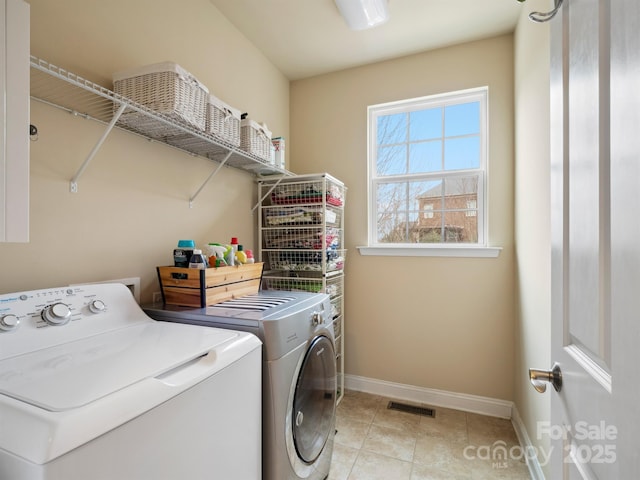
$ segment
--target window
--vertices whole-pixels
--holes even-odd
[[[453,245],[486,246],[486,205],[485,201],[487,152],[487,87],[372,106],[368,110],[369,146],[369,246],[426,247],[449,247]]]
[[[426,204],[424,207],[424,217],[422,217],[426,219],[429,218],[433,218],[433,204]]]
[[[466,215],[469,216],[477,216],[477,200],[473,199],[467,201],[467,208]]]

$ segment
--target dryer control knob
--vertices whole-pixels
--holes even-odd
[[[8,314],[0,318],[0,331],[8,331],[6,332],[12,331],[18,328],[20,321],[16,315]]]
[[[56,303],[46,307],[42,312],[42,318],[50,325],[63,325],[69,322],[71,316],[71,312],[69,306],[63,303]]]
[[[92,301],[91,301],[88,306],[89,310],[93,313],[100,313],[105,311],[106,310],[106,306],[104,302],[101,300],[97,299]]]
[[[312,326],[318,326],[324,323],[324,318],[322,314],[318,312],[313,312],[311,316],[311,320]]]

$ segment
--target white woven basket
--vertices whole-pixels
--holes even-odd
[[[271,140],[271,133],[264,124],[260,124],[248,118],[241,120],[241,139],[240,148],[266,162],[270,162],[272,145]]]
[[[174,121],[185,123],[199,130],[205,131],[208,96],[208,89],[192,75],[175,63],[169,62],[163,62],[117,73],[113,75],[114,87],[115,92],[155,111],[168,116]],[[122,122],[143,129],[150,126],[143,124],[136,125],[136,121],[142,118],[136,111],[129,115],[125,113],[122,118]],[[162,131],[148,132],[154,136],[158,136],[171,134],[170,127],[166,127],[167,132]]]
[[[211,94],[207,106],[207,118],[206,131],[226,142],[236,146],[240,146],[240,132],[241,112],[231,107]]]

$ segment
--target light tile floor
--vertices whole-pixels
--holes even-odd
[[[435,418],[386,409],[390,399],[359,392],[347,391],[337,409],[336,434],[329,480],[476,480],[501,479],[522,480],[530,478],[524,459],[517,459],[521,451],[515,432],[509,420],[436,407]]]

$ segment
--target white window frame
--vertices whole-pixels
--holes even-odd
[[[487,200],[488,170],[488,86],[471,89],[369,106],[368,111],[368,225],[368,246],[357,247],[362,255],[424,256],[497,257],[501,248],[488,247],[488,204]],[[477,195],[478,243],[422,243],[418,244],[404,243],[377,243],[377,200],[376,189],[378,184],[391,178],[395,180],[417,180],[466,174],[480,175]],[[442,171],[414,174],[383,176],[377,176],[377,117],[382,116],[473,102],[480,101],[480,165],[478,169]]]

